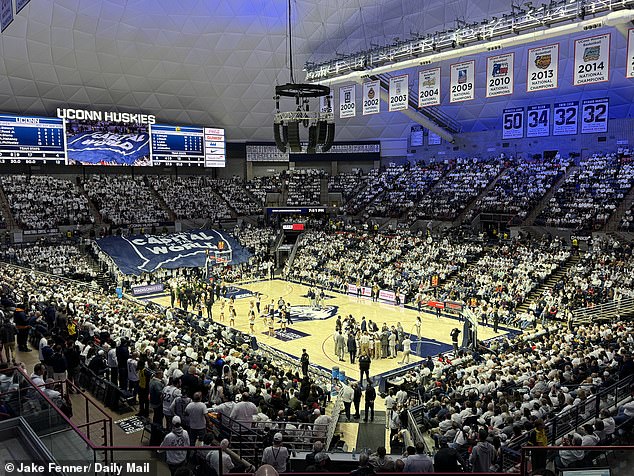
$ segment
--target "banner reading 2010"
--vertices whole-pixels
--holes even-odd
[[[486,97],[493,97],[513,94],[514,88],[514,53],[508,53],[487,58],[486,93]]]
[[[472,100],[475,98],[475,60],[450,65],[450,102],[458,102]]]
[[[575,86],[602,82],[609,81],[610,37],[610,33],[582,39],[575,40],[575,46],[573,82]]]

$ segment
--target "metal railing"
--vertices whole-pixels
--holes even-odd
[[[588,324],[600,321],[610,321],[618,316],[622,318],[627,316],[634,315],[634,296],[627,296],[615,301],[611,301],[591,307],[580,308],[572,311],[574,324]]]

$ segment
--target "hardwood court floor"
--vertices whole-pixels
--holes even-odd
[[[415,334],[414,325],[417,311],[388,304],[372,302],[368,299],[361,299],[335,292],[328,292],[322,306],[335,306],[324,310],[334,314],[328,319],[297,321],[288,329],[308,335],[293,340],[285,341],[264,334],[268,329],[263,319],[256,319],[255,329],[258,341],[287,353],[299,357],[303,348],[307,349],[311,363],[330,369],[335,366],[346,372],[347,376],[359,379],[358,363],[351,364],[346,353],[346,362],[340,362],[334,354],[333,334],[337,315],[345,316],[351,314],[359,321],[361,316],[378,323],[380,328],[384,322],[389,326],[401,323],[405,332]],[[261,308],[273,299],[276,304],[280,297],[293,306],[305,306],[309,310],[309,301],[306,295],[308,290],[306,286],[277,279],[246,284],[239,284],[237,287],[261,293]],[[451,344],[449,333],[455,326],[462,330],[462,323],[447,317],[436,318],[434,314],[422,312],[422,340],[436,341],[440,343]],[[250,332],[247,317],[249,305],[253,298],[236,299],[235,306],[237,314],[235,328],[245,332]],[[371,361],[370,375],[375,376],[399,367],[398,362],[403,354],[399,353],[396,359],[380,359]],[[502,330],[496,335],[491,327],[480,326],[478,330],[478,339],[484,340],[505,334]],[[215,321],[219,321],[220,305],[218,301],[213,306],[213,316]],[[169,296],[152,299],[157,303],[169,306]],[[224,324],[229,325],[228,308],[226,305]],[[422,360],[411,354],[410,363]],[[276,321],[276,330],[280,326]]]

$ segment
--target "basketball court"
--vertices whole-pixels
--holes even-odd
[[[377,323],[380,328],[385,323],[390,327],[400,322],[405,332],[412,334],[412,351],[410,365],[429,355],[434,355],[452,350],[450,331],[456,327],[462,330],[462,322],[447,315],[436,317],[435,313],[422,312],[421,341],[417,339],[414,326],[417,314],[416,310],[379,302],[373,302],[369,299],[328,291],[320,309],[313,308],[307,294],[309,287],[304,285],[277,279],[230,286],[229,293],[234,293],[236,314],[235,328],[249,334],[249,325],[247,317],[250,302],[255,300],[255,293],[261,293],[261,309],[273,300],[276,307],[280,298],[291,305],[292,324],[284,331],[276,318],[275,338],[268,335],[268,327],[263,318],[256,318],[255,333],[258,341],[299,358],[303,348],[307,349],[311,363],[329,370],[336,366],[348,376],[358,380],[358,363],[351,364],[346,353],[346,362],[340,362],[335,355],[333,335],[337,316],[353,315],[358,322],[362,316]],[[376,359],[371,362],[370,375],[376,376],[403,366],[398,363],[403,356],[400,352],[396,359]],[[478,340],[485,340],[507,334],[509,330],[500,326],[497,335],[490,326],[478,326]],[[220,303],[216,301],[213,308],[213,319],[228,326],[229,319],[226,307],[224,322],[219,321]],[[153,302],[169,307],[169,296],[152,298]]]

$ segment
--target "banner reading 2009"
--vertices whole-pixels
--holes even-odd
[[[389,87],[389,112],[404,110],[408,109],[408,92],[409,82],[408,75],[406,74],[390,78]]]
[[[450,102],[458,102],[470,100],[473,100],[475,96],[475,60],[450,65]]]
[[[573,82],[574,86],[609,81],[610,33],[607,34],[581,39],[575,41],[575,46]]]

